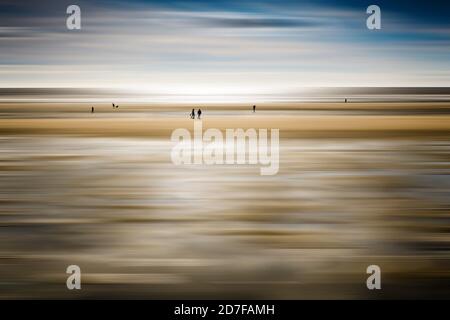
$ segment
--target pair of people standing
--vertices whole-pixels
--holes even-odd
[[[195,109],[192,109],[192,110],[190,114],[191,119],[195,119]],[[201,109],[198,109],[197,114],[198,119],[202,118],[201,117],[202,112]]]

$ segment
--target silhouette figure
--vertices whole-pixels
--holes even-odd
[[[91,113],[94,113],[94,107],[91,107]]]
[[[347,98],[345,98],[345,103],[347,103]]]
[[[201,117],[202,111],[199,109],[197,113],[198,119],[202,118]]]
[[[256,109],[256,105],[253,105],[253,113],[255,113]]]
[[[190,112],[190,117],[191,119],[195,119],[195,109],[192,109],[191,114]]]
[[[115,108],[115,104],[113,103],[112,102],[112,107]]]

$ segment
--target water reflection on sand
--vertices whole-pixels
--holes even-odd
[[[166,139],[34,136],[17,135],[0,137],[0,298],[56,297],[61,298],[135,297],[160,298],[328,298],[417,297],[448,296],[449,240],[450,181],[449,174],[450,142],[437,139],[282,139],[280,149],[280,172],[274,176],[259,176],[259,166],[174,166],[170,160],[170,141]],[[370,264],[379,264],[383,273],[383,295],[367,291],[365,269]],[[82,290],[74,294],[65,287],[66,267],[72,264],[80,265],[82,272]]]

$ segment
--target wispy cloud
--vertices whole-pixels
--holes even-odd
[[[450,76],[437,72],[449,69],[449,62],[445,55],[450,43],[447,24],[423,24],[412,28],[401,12],[383,12],[383,29],[376,33],[365,28],[365,8],[333,5],[327,1],[317,4],[308,2],[304,4],[272,2],[247,2],[245,6],[186,2],[180,1],[168,2],[81,1],[82,15],[82,31],[68,31],[65,26],[65,1],[44,0],[41,5],[22,2],[2,2],[0,14],[0,74],[0,86],[85,86],[147,87],[151,89],[168,87],[179,88],[186,87],[211,88],[236,88],[242,85],[252,89],[269,90],[274,88],[317,85],[449,85]]]

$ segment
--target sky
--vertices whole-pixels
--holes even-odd
[[[307,87],[384,86],[450,86],[450,1],[356,1],[305,0],[287,1],[252,0],[228,1],[196,1],[92,0],[88,1],[42,0],[38,1],[0,0],[0,87],[40,87],[117,88],[162,94],[253,94],[285,92]],[[66,26],[67,6],[75,4],[81,8],[81,30],[68,30]],[[366,26],[367,6],[377,4],[381,10],[381,30],[369,30]]]

